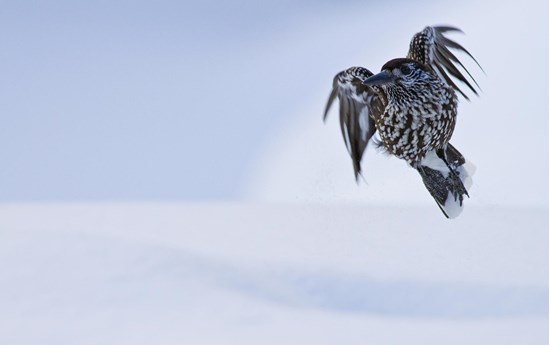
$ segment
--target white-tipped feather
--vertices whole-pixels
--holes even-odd
[[[452,190],[448,190],[447,196],[443,204],[434,197],[434,198],[447,217],[452,219],[458,217],[462,212],[464,204],[456,194]],[[440,172],[446,180],[451,172],[451,171],[445,161],[436,155],[435,150],[427,153],[420,163],[420,165],[436,171]],[[476,169],[474,164],[468,161],[467,160],[464,164],[456,168],[455,173],[457,173],[467,192],[472,185],[472,177]],[[427,183],[436,183],[434,180]]]
[[[458,217],[461,213],[463,209],[463,205],[457,197],[455,200],[455,198],[451,192],[449,192],[447,196],[447,198],[444,205],[440,205],[444,211],[447,216],[452,219]]]
[[[466,190],[469,191],[473,183],[472,178],[476,170],[476,166],[472,163],[471,162],[466,160],[465,164],[464,164],[457,169],[457,170]]]

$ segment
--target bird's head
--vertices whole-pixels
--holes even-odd
[[[388,61],[382,68],[381,72],[370,77],[363,81],[363,85],[374,86],[390,87],[393,86],[402,86],[407,87],[432,78],[433,74],[428,67],[414,60],[402,58],[399,58]]]

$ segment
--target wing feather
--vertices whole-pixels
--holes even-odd
[[[413,36],[407,57],[428,65],[446,82],[458,92],[463,95],[465,99],[469,99],[465,93],[456,85],[451,76],[465,85],[476,95],[478,95],[479,85],[470,73],[456,56],[452,53],[450,49],[454,49],[462,52],[468,55],[479,67],[483,71],[480,65],[470,52],[458,43],[442,35],[447,32],[462,32],[460,29],[449,26],[429,26]],[[468,78],[464,75],[463,70],[467,74]]]
[[[361,160],[366,147],[376,131],[375,123],[375,119],[383,114],[384,108],[382,100],[376,92],[371,88],[362,84],[364,80],[373,75],[369,70],[361,67],[352,67],[337,74],[334,78],[333,87],[326,106],[323,118],[325,121],[329,111],[337,96],[339,100],[340,125],[343,138],[353,162],[355,177],[357,180],[361,172]]]

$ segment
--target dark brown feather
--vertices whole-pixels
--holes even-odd
[[[427,27],[422,31],[414,35],[411,41],[409,51],[407,57],[423,63],[433,68],[445,82],[462,95],[465,99],[469,99],[467,95],[458,87],[451,77],[452,76],[467,86],[474,94],[478,95],[479,85],[468,70],[456,56],[451,52],[449,48],[461,51],[466,54],[483,70],[471,53],[458,43],[442,35],[447,32],[462,32],[460,29],[448,26],[435,26],[433,27]],[[467,74],[468,78],[461,72],[457,65]]]
[[[333,88],[330,95],[325,109],[324,118],[326,120],[329,110],[337,96],[339,99],[339,109],[341,133],[353,163],[355,178],[358,179],[361,172],[361,160],[366,148],[376,129],[373,117],[382,116],[384,109],[381,100],[376,92],[371,88],[362,84],[362,82],[374,74],[368,70],[360,67],[353,67],[339,73],[334,77]]]

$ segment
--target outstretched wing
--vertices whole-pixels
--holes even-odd
[[[357,180],[361,170],[360,161],[369,141],[376,131],[374,119],[382,115],[384,110],[384,106],[382,101],[378,94],[370,87],[362,84],[364,80],[373,75],[369,70],[361,67],[352,67],[339,73],[334,77],[333,88],[327,103],[324,115],[324,121],[328,114],[328,112],[337,96],[339,100],[340,122],[342,134],[347,148],[353,162],[355,177]]]
[[[444,36],[445,32],[453,31],[462,32],[460,29],[447,26],[428,26],[422,31],[414,35],[411,41],[409,51],[407,57],[428,65],[433,68],[440,77],[444,81],[462,95],[465,99],[469,99],[466,95],[454,82],[449,75],[450,75],[464,83],[473,93],[477,95],[479,86],[468,70],[465,67],[451,51],[449,48],[464,52],[483,70],[479,64],[475,59],[463,46]],[[469,79],[457,68],[457,64],[468,75]],[[475,86],[472,85],[472,81]]]

